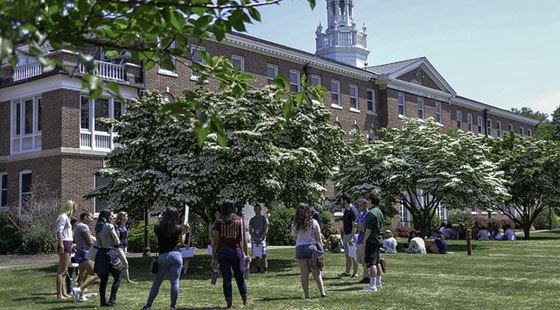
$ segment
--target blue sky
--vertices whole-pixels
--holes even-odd
[[[460,95],[506,109],[527,106],[533,109],[550,114],[560,103],[560,0],[426,0],[422,1],[416,0],[354,0],[356,23],[359,27],[365,22],[368,28],[369,65],[374,65],[425,56],[455,90]],[[326,25],[326,0],[317,0],[317,7],[312,12],[306,0],[285,0],[280,4],[260,9],[263,22],[248,26],[248,33],[254,36],[313,53],[315,52],[315,31],[319,22]]]

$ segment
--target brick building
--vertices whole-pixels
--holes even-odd
[[[521,135],[533,136],[537,121],[457,94],[426,58],[423,57],[368,67],[367,28],[357,29],[353,14],[353,1],[346,1],[336,6],[337,0],[328,0],[328,28],[324,31],[320,25],[316,32],[317,52],[313,54],[242,34],[231,34],[220,43],[210,39],[202,46],[194,47],[193,61],[201,61],[197,51],[205,50],[211,54],[226,56],[243,71],[254,75],[257,86],[267,85],[278,73],[290,78],[292,91],[300,89],[300,77],[305,74],[310,84],[325,86],[329,92],[325,97],[325,105],[332,114],[332,123],[340,127],[348,134],[353,131],[359,131],[368,139],[376,139],[376,129],[388,126],[401,127],[403,117],[434,118],[444,126],[443,133],[451,127],[501,139],[506,130],[512,130]],[[106,93],[98,100],[89,100],[87,91],[81,88],[81,80],[59,70],[43,73],[39,61],[22,57],[15,70],[6,65],[0,68],[0,207],[20,202],[29,192],[30,184],[40,182],[46,184],[64,200],[73,199],[82,207],[98,213],[105,205],[104,201],[84,200],[81,196],[97,187],[105,184],[105,180],[94,176],[94,172],[103,166],[103,157],[113,148],[112,131],[95,120],[99,117],[120,117],[126,110],[125,104]],[[138,98],[139,90],[158,90],[169,100],[180,96],[185,89],[193,89],[199,74],[178,61],[175,72],[155,67],[143,73],[141,65],[129,62],[125,56],[115,59],[104,59],[101,48],[91,48],[90,52],[97,61],[99,75],[104,79],[118,82],[124,99]],[[80,76],[80,64],[77,55],[65,50],[52,52],[48,55],[74,67]],[[393,220],[395,225],[408,223],[410,216],[404,212]],[[209,89],[217,89],[217,82],[209,80]],[[446,210],[440,210],[440,216],[446,218]],[[333,195],[332,185],[327,195]]]

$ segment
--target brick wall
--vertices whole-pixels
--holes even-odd
[[[80,114],[79,105],[80,95],[78,91],[67,90],[63,89],[59,89],[43,93],[42,98],[42,103],[43,107],[42,112],[43,123],[42,136],[42,149],[45,150],[55,148],[66,147],[79,148],[79,124]]]
[[[440,90],[441,90],[441,88],[437,86],[437,85],[428,75],[424,70],[420,69],[414,69],[414,70],[408,72],[398,77],[398,79],[428,87],[433,89]],[[420,81],[416,78],[416,74],[418,70],[422,73],[423,77],[421,81]]]
[[[94,172],[103,166],[103,159],[99,157],[85,156],[72,156],[66,155],[61,158],[61,197],[63,201],[69,200],[73,200],[77,202],[79,211],[85,210],[93,213],[94,209],[94,200],[85,200],[83,196],[94,189]]]

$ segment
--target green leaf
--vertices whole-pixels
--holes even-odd
[[[12,41],[7,38],[0,36],[0,61],[7,57],[8,57],[8,55],[12,54],[13,50],[13,46]]]
[[[113,94],[117,96],[120,100],[124,101],[124,100],[121,94],[117,83],[115,82],[108,82],[104,84],[109,90],[113,92]]]
[[[196,127],[195,130],[197,137],[197,139],[199,146],[202,146],[206,139],[208,134],[208,127]]]
[[[296,102],[296,109],[299,109],[301,105],[301,103],[303,99],[304,94],[303,93],[299,93],[295,96]]]
[[[173,10],[169,12],[169,21],[174,28],[178,31],[181,32],[184,25],[184,17],[178,12]]]
[[[119,56],[119,53],[115,50],[109,50],[105,52],[105,56],[109,58],[115,58]]]
[[[293,113],[293,102],[292,97],[289,97],[287,101],[285,102],[284,107],[283,114],[286,119],[290,119],[292,117]]]
[[[286,85],[289,85],[290,83],[289,79],[282,75],[277,75],[274,79],[272,85],[275,85],[281,89],[285,89]]]
[[[148,59],[144,62],[143,71],[147,71],[152,68],[156,65],[156,62],[151,59]]]
[[[164,58],[160,59],[160,67],[164,68],[165,69],[170,71],[174,71],[175,69],[175,65],[171,59],[166,57],[167,58]]]

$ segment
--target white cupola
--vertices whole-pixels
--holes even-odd
[[[324,33],[321,24],[317,27],[316,34],[316,54],[325,57],[351,65],[356,67],[363,68],[367,65],[367,59],[370,52],[367,48],[367,36],[365,23],[359,32],[356,28],[356,23],[354,17],[354,11],[353,0],[326,0],[327,4],[327,15],[328,26]]]

